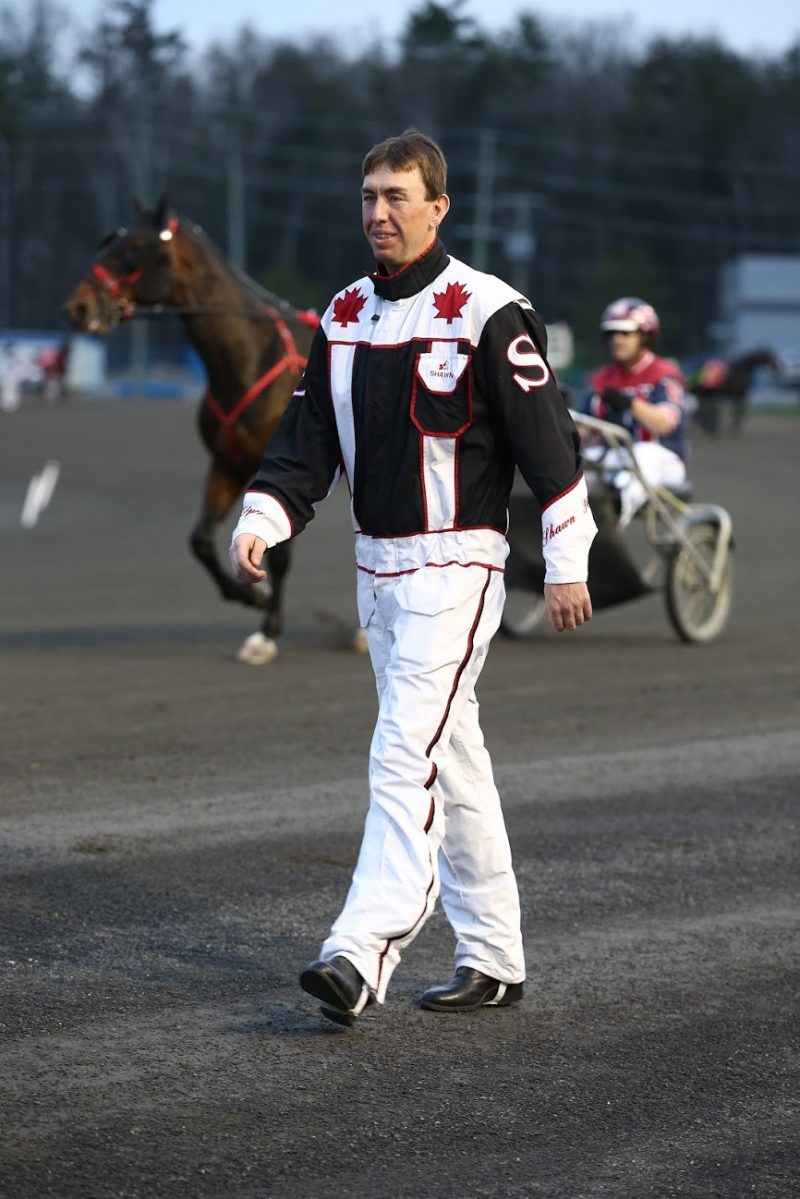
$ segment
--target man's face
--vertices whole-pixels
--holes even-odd
[[[393,171],[385,164],[364,178],[361,191],[363,229],[377,261],[392,273],[408,265],[421,255],[434,239],[439,224],[449,208],[449,198],[443,194],[432,200],[426,198],[425,187],[418,165],[407,171]]]
[[[607,334],[609,354],[613,361],[623,366],[633,366],[642,355],[645,349],[643,336],[641,332],[637,331],[626,332],[617,330]]]

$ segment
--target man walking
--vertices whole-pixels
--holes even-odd
[[[301,987],[321,1001],[324,1016],[351,1025],[370,999],[382,1003],[402,951],[421,930],[439,895],[456,937],[456,976],[424,992],[421,1006],[438,1012],[507,1005],[520,1000],[525,973],[518,895],[501,808],[479,724],[475,686],[502,612],[508,500],[516,465],[542,506],[548,614],[555,630],[574,629],[592,616],[586,581],[589,546],[595,533],[580,463],[579,438],[545,360],[545,326],[528,301],[504,283],[447,256],[437,231],[449,208],[445,159],[435,141],[411,129],[374,147],[364,159],[361,199],[364,232],[376,259],[376,271],[339,292],[324,315],[303,379],[248,491],[230,551],[234,571],[243,582],[263,579],[263,551],[302,530],[342,474],[349,488],[356,545],[358,613],[366,633],[380,701],[370,756],[370,802],[362,844],[349,893],[319,956],[301,973]]]

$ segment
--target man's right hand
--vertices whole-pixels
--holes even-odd
[[[544,585],[544,596],[549,620],[552,627],[557,632],[576,629],[592,618],[592,607],[587,585],[583,582]]]
[[[266,579],[268,573],[260,566],[267,547],[265,541],[253,534],[243,533],[236,537],[230,548],[229,556],[234,576],[238,581],[255,583]]]

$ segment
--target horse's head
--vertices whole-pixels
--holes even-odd
[[[742,356],[737,361],[748,368],[755,369],[761,367],[765,367],[778,374],[781,374],[783,369],[780,361],[774,351],[769,346],[762,346]]]
[[[114,326],[133,316],[138,307],[150,308],[169,302],[171,293],[171,243],[177,227],[177,218],[170,218],[167,198],[164,194],[152,212],[137,202],[138,214],[136,224],[130,231],[122,228],[106,237],[98,246],[99,254],[86,277],[75,288],[64,305],[64,311],[72,326],[80,331],[105,334]]]

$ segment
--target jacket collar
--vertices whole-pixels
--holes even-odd
[[[381,266],[369,276],[374,286],[375,293],[384,299],[392,301],[408,298],[420,292],[442,273],[450,262],[442,242],[437,238],[419,257],[406,266],[391,274],[385,274]]]

